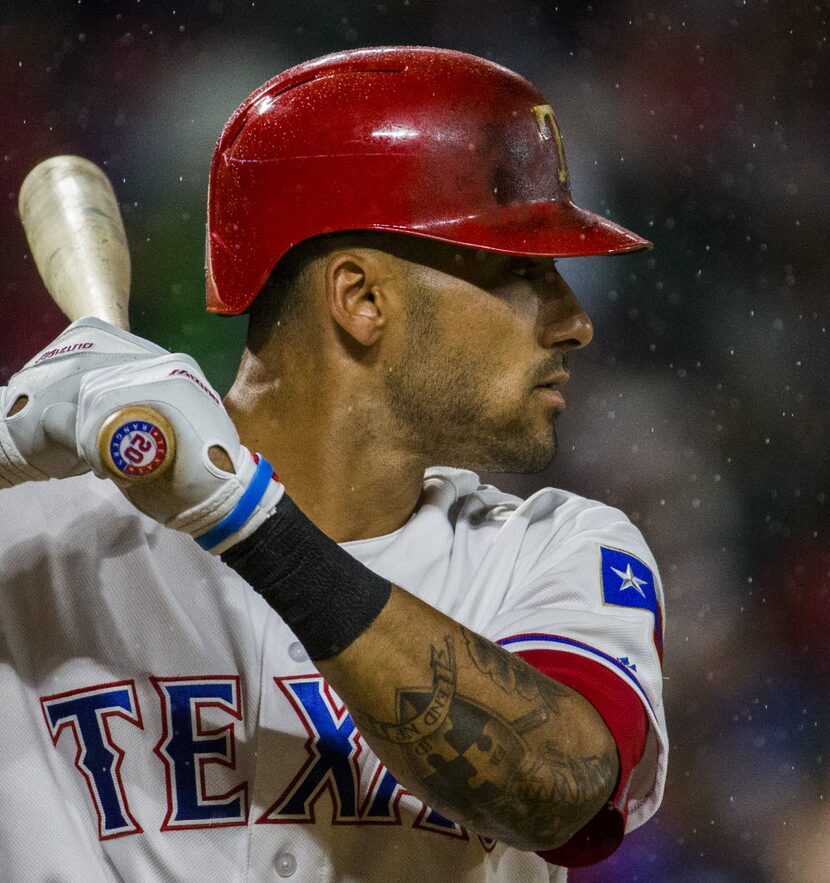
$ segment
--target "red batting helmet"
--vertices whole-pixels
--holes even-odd
[[[628,252],[650,246],[649,241],[572,203],[561,137],[552,108],[527,80],[496,64],[465,53],[422,47],[382,47],[335,53],[291,68],[257,89],[242,103],[226,125],[214,151],[209,182],[207,242],[207,303],[211,312],[233,314],[247,310],[277,263],[297,243],[319,234],[348,230],[383,230],[418,236],[485,250],[527,256],[565,257]]]

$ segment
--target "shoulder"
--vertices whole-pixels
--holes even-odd
[[[444,497],[444,517],[450,520],[456,549],[475,550],[475,558],[488,557],[488,567],[500,570],[509,565],[508,583],[513,589],[554,582],[570,587],[609,584],[617,569],[626,574],[630,566],[639,579],[648,576],[658,597],[662,596],[657,563],[642,533],[621,509],[558,488],[544,487],[525,499],[481,482],[474,472],[439,467],[427,471],[427,480],[437,484]]]
[[[440,500],[447,517],[455,523],[456,529],[490,523],[499,527],[509,525],[511,532],[521,536],[529,545],[556,546],[597,535],[645,544],[640,531],[622,510],[559,488],[543,487],[526,499],[506,492],[493,485],[481,482],[478,475],[472,471],[442,467],[432,467],[425,472],[424,502],[434,504]]]

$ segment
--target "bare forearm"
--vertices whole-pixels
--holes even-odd
[[[425,802],[479,833],[490,835],[523,849],[546,849],[562,844],[594,815],[609,798],[618,773],[615,745],[599,715],[580,695],[536,671],[522,660],[467,629],[396,586],[389,601],[374,623],[350,646],[335,657],[318,663],[319,669],[343,699],[368,743],[401,783]]]
[[[434,808],[477,831],[524,849],[547,849],[563,843],[602,807],[617,780],[616,745],[599,714],[581,695],[536,671],[529,665],[364,567],[319,531],[286,496],[258,530],[222,557],[267,600],[291,627],[321,671],[346,704],[365,739],[401,784]]]

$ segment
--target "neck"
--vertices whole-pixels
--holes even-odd
[[[385,411],[381,398],[363,376],[348,378],[298,355],[294,364],[303,364],[303,372],[266,367],[257,357],[246,350],[237,379],[224,402],[239,433],[242,444],[268,458],[296,505],[329,537],[338,542],[368,538],[392,532],[403,525],[417,508],[426,463],[423,457],[409,449]]]

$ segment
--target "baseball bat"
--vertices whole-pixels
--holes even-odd
[[[52,157],[33,167],[21,185],[18,207],[22,224],[39,273],[51,297],[70,320],[93,316],[129,331],[130,257],[121,214],[111,183],[103,171],[87,159],[69,155]],[[175,455],[175,435],[168,421],[155,410],[141,406],[121,408],[109,416],[99,432],[98,447],[103,465],[119,480],[138,481],[156,477],[171,465]]]

